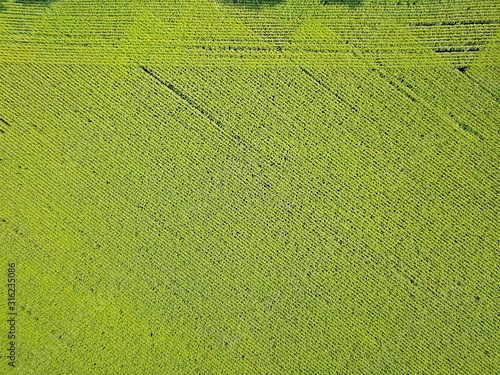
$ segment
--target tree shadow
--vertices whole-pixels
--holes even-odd
[[[362,4],[363,0],[324,0],[322,1],[324,5],[335,4],[343,4],[347,5],[351,7],[356,7]]]
[[[285,1],[286,0],[218,0],[219,2],[224,4],[244,7],[249,8],[256,9],[260,8],[264,6],[273,6]]]

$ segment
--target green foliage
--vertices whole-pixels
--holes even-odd
[[[335,373],[358,374],[494,374],[499,367],[499,269],[500,83],[498,18],[500,2],[487,0],[418,1],[376,0],[350,3],[294,0],[233,4],[208,0],[146,1],[60,1],[48,7],[8,0],[0,19],[0,263],[17,262],[19,281],[19,373],[56,374],[324,374]]]

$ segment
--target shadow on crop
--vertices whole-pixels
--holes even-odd
[[[41,5],[45,5],[47,6],[51,4],[51,3],[56,0],[16,0],[17,3],[19,3],[27,5],[34,5],[36,4]]]
[[[351,7],[355,7],[361,5],[363,1],[364,0],[323,0],[323,4],[325,5],[334,4],[342,4],[347,5]]]
[[[260,8],[264,6],[272,6],[276,5],[285,1],[286,0],[218,0],[220,3],[230,5],[239,6],[243,7],[256,9]]]
[[[48,6],[53,2],[57,0],[15,0],[16,3],[21,4],[28,6],[32,5],[47,6]],[[3,3],[6,2],[6,0],[0,0],[0,12],[5,11],[7,7]]]

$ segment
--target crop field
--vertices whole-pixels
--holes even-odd
[[[0,0],[0,257],[1,277],[0,374],[270,374],[499,374],[500,351],[500,0],[41,0]]]

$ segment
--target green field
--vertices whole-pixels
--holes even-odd
[[[499,374],[500,364],[500,1],[492,0],[183,0],[0,0],[0,254],[1,278],[0,374],[68,375],[103,374]],[[15,262],[15,368],[9,365],[8,267]]]

